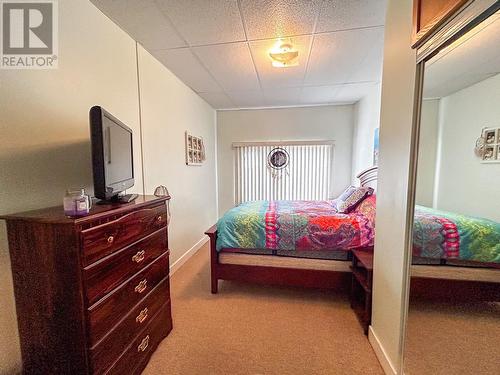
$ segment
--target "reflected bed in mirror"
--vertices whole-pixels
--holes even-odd
[[[500,174],[499,135],[496,129],[500,126],[500,13],[496,12],[471,30],[441,50],[424,64],[423,96],[420,117],[418,159],[414,218],[409,310],[407,322],[404,365],[406,374],[487,374],[500,373],[500,233]]]

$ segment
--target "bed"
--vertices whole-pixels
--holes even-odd
[[[211,265],[211,292],[218,293],[218,280],[231,280],[270,284],[326,288],[345,291],[349,290],[351,279],[351,250],[358,249],[373,251],[375,211],[369,209],[369,205],[361,205],[351,214],[337,214],[333,208],[332,201],[260,201],[243,204],[225,214],[219,222],[219,229],[215,225],[206,232],[210,239]],[[377,168],[373,167],[364,171],[357,176],[361,186],[376,188]],[[333,227],[337,230],[322,230]]]
[[[211,258],[212,292],[217,293],[219,280],[234,280],[270,284],[278,284],[348,290],[350,283],[350,263],[352,250],[373,251],[375,228],[375,194],[365,199],[351,214],[338,214],[332,208],[332,201],[259,201],[242,204],[226,213],[219,222],[219,229],[215,226],[206,232],[210,238]],[[449,281],[461,287],[463,292],[470,289],[472,294],[478,294],[478,289],[488,292],[492,290],[498,295],[500,279],[500,224],[493,221],[436,210],[418,205],[415,211],[413,252],[411,272],[413,288],[438,290],[437,285],[446,285]],[[357,175],[361,186],[376,187],[377,168],[373,167]]]
[[[500,223],[491,220],[448,212],[417,205],[415,209],[415,217],[413,231],[413,240],[411,274],[411,281],[412,295],[416,295],[440,299],[449,297],[466,300],[474,299],[494,301],[500,300]]]

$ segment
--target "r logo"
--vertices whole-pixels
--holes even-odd
[[[19,2],[7,1],[2,3],[2,43],[4,55],[49,55],[53,54],[53,41],[54,37],[53,28],[54,23],[53,16],[53,6],[52,2]]]

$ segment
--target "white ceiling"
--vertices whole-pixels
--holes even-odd
[[[383,29],[386,0],[128,0],[90,0],[100,9],[126,31],[175,74],[216,109],[306,105],[341,103],[352,103],[364,96],[368,88],[381,80],[383,49]],[[288,37],[299,51],[299,65],[294,67],[273,68],[268,53],[278,37]]]
[[[425,67],[424,80],[424,98],[440,98],[451,94],[500,73],[500,55],[499,51],[500,41],[500,12],[497,12],[446,48],[428,62]]]

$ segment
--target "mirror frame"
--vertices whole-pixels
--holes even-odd
[[[407,200],[407,209],[404,259],[405,275],[403,297],[403,311],[400,354],[400,364],[399,373],[404,375],[407,320],[408,322],[411,275],[411,264],[412,256],[414,215],[416,198],[416,191],[421,115],[423,99],[424,73],[426,62],[456,40],[496,12],[500,10],[500,0],[471,0],[453,14],[421,45],[416,49],[416,64],[415,90],[412,128],[410,144],[410,169]]]

